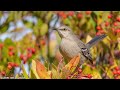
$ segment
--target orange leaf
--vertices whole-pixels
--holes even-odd
[[[80,61],[80,55],[75,56],[73,59],[70,60],[70,61],[65,67],[69,69],[70,70],[75,67],[77,67]]]
[[[50,79],[50,78],[49,74],[48,74],[46,69],[43,64],[41,64],[38,60],[34,61],[36,62],[36,70],[40,78],[45,79]]]
[[[62,76],[62,77],[66,77],[74,72],[78,66],[80,62],[80,55],[75,56],[72,60],[71,58],[70,62],[66,65],[65,66],[62,70],[62,74],[61,72]]]

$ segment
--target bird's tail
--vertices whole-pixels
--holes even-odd
[[[90,48],[96,44],[107,36],[106,34],[102,34],[104,35],[100,35],[95,37],[86,44],[87,47]]]

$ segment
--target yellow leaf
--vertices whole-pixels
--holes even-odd
[[[102,79],[101,75],[99,74],[101,73],[96,70],[93,70],[92,73],[92,78],[95,79]]]
[[[94,68],[95,69],[91,69],[91,67],[87,65],[85,65],[83,70],[83,74],[91,74],[92,75],[92,79],[102,79],[102,78],[99,71],[98,70]]]
[[[110,43],[109,45],[110,41],[110,39],[111,38],[107,37],[102,40],[104,44],[108,45],[110,48]]]
[[[43,64],[42,64],[37,60],[35,60],[36,64],[36,70],[37,72],[39,77],[43,79],[50,79],[50,77],[46,69]]]
[[[89,35],[87,35],[86,39],[86,43],[88,43],[91,39],[92,41],[92,37]]]
[[[105,71],[107,75],[109,78],[113,78],[113,74],[111,70],[111,68],[105,67]]]
[[[31,69],[34,74],[38,80],[39,79],[40,79],[36,71],[36,63],[33,59],[32,61],[32,64]]]

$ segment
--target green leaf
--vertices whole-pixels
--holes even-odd
[[[0,33],[3,33],[7,31],[8,29],[8,25],[5,25],[5,26],[1,28]]]
[[[4,45],[10,46],[8,45],[13,45],[14,46],[15,45],[11,39],[10,38],[6,38],[4,42],[6,44]]]
[[[97,20],[97,16],[95,12],[93,12],[92,11],[91,16],[95,23]]]
[[[69,19],[67,17],[64,21],[65,24],[70,25],[71,23]]]
[[[29,79],[29,78],[25,69],[23,65],[22,65],[23,77],[24,75],[25,79]]]
[[[17,75],[16,73],[15,79],[18,79],[19,77],[18,73]]]
[[[33,24],[32,22],[28,22],[24,25],[28,28],[32,28]]]
[[[48,31],[48,26],[45,22],[40,28],[40,33],[41,35],[45,35]]]

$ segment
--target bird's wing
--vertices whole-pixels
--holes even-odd
[[[77,44],[81,49],[82,54],[93,64],[92,57],[89,51],[89,50],[85,44],[76,36],[74,36],[74,40],[78,43]]]
[[[86,44],[87,47],[90,48],[96,44],[101,40],[105,38],[107,35],[105,34],[98,36],[95,37]]]
[[[84,56],[93,64],[92,58],[91,54],[90,54],[88,49],[86,48],[81,48],[81,51]]]

